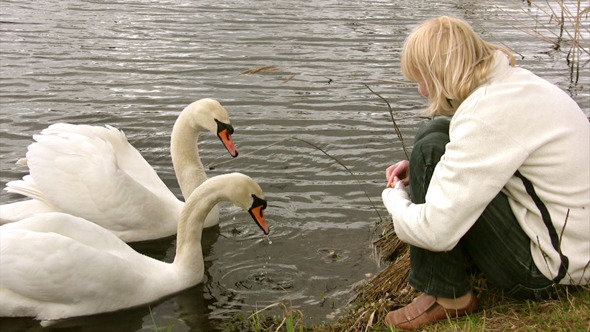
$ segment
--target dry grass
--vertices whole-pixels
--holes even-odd
[[[425,328],[424,331],[504,331],[508,330],[527,331],[590,331],[590,289],[586,286],[564,298],[539,302],[514,300],[503,296],[501,291],[488,285],[485,278],[480,274],[475,274],[472,281],[473,287],[481,306],[481,310],[471,316],[439,323]],[[376,256],[392,262],[363,288],[359,290],[352,308],[349,313],[335,324],[321,328],[313,328],[310,330],[325,331],[379,331],[388,330],[383,321],[387,312],[408,304],[417,294],[407,282],[410,268],[408,247],[398,239],[390,223],[386,223],[381,236],[375,243]]]
[[[587,23],[590,15],[590,7],[587,1],[546,0],[518,2],[522,11],[519,15],[515,15],[502,4],[494,0],[488,0],[486,3],[472,0],[464,0],[472,6],[487,6],[501,12],[495,16],[501,21],[505,17],[509,18],[511,22],[519,22],[515,24],[507,22],[515,29],[551,45],[553,49],[564,54],[566,63],[570,69],[569,76],[571,82],[577,85],[582,67],[588,65],[590,53],[590,29]],[[518,50],[511,50],[519,55]]]
[[[241,73],[244,74],[250,75],[254,74],[257,74],[263,72],[273,72],[278,70],[278,68],[274,66],[270,65],[268,66],[263,66],[252,69],[246,70]]]

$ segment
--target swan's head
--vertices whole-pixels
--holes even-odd
[[[243,209],[248,211],[258,226],[263,230],[264,234],[269,234],[269,227],[264,214],[264,210],[266,209],[267,205],[263,192],[259,185],[252,178],[240,173],[230,173],[232,184],[230,184],[231,191],[233,195],[232,202]]]
[[[250,213],[257,225],[262,229],[265,234],[269,234],[269,226],[265,218],[264,211],[267,205],[263,192],[259,185],[250,177],[238,172],[213,177],[201,185],[201,187],[205,186],[205,190],[211,190],[214,188],[206,188],[211,185],[222,192],[225,197],[235,205]]]
[[[207,130],[216,135],[222,142],[232,157],[237,157],[238,153],[231,136],[234,131],[229,119],[229,115],[226,109],[216,100],[206,98],[194,102],[187,107],[192,115],[193,125]]]

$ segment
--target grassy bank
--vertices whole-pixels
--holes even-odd
[[[407,246],[398,240],[390,227],[386,227],[383,234],[375,244],[378,254],[389,263],[379,274],[358,290],[355,298],[349,307],[349,312],[334,323],[311,326],[304,324],[304,313],[290,307],[290,303],[277,303],[248,315],[237,317],[225,326],[227,331],[316,331],[320,332],[353,331],[395,331],[384,326],[384,317],[389,311],[405,305],[418,294],[406,283],[409,272],[409,259]],[[527,331],[590,331],[590,287],[585,286],[558,299],[539,302],[514,300],[503,296],[501,291],[490,286],[482,275],[474,271],[472,283],[480,304],[480,310],[475,314],[459,319],[452,319],[424,328],[423,331],[504,331],[508,330]],[[276,308],[280,309],[277,314]]]

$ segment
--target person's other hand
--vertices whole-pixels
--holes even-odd
[[[387,168],[386,170],[387,188],[393,188],[399,180],[405,185],[409,184],[410,179],[409,160],[403,160]]]

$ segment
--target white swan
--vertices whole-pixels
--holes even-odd
[[[124,133],[110,126],[103,127],[60,123],[52,125],[34,137],[35,141],[28,148],[26,160],[30,173],[21,180],[8,182],[5,190],[27,196],[32,199],[0,206],[0,223],[13,222],[41,212],[62,212],[83,218],[98,224],[114,233],[125,242],[144,241],[173,235],[177,230],[176,224],[183,205],[160,179],[154,170],[134,147],[129,144]],[[207,178],[198,153],[198,134],[204,129],[217,134],[233,157],[238,155],[231,137],[233,132],[226,109],[217,100],[201,99],[187,106],[180,114],[173,127],[170,150],[175,171],[184,199]],[[206,220],[205,228],[218,223],[218,209],[214,208]]]
[[[204,266],[201,246],[201,237],[204,219],[213,206],[223,200],[228,200],[250,213],[265,234],[270,231],[263,213],[266,206],[261,187],[249,177],[240,173],[233,173],[213,177],[206,181],[191,194],[184,207],[178,223],[176,255],[173,263],[166,263],[138,253],[110,232],[93,223],[77,217],[61,213],[41,213],[21,221],[0,226],[0,315],[4,317],[34,317],[41,320],[52,320],[114,311],[149,303],[200,283],[204,275]]]

